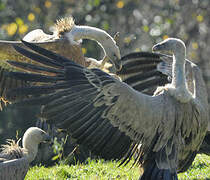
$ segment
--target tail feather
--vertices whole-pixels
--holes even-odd
[[[175,172],[173,172],[169,169],[159,169],[157,165],[156,164],[155,159],[154,161],[150,161],[150,163],[147,163],[147,165],[142,176],[141,176],[139,180],[178,180],[177,173]]]

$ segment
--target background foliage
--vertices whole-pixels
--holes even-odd
[[[11,0],[0,0],[0,39],[9,40],[16,40],[20,39],[28,32],[34,29],[41,28],[46,32],[50,34],[50,30],[57,18],[68,16],[72,14],[75,18],[76,24],[96,26],[105,30],[113,36],[116,32],[120,32],[120,47],[122,55],[135,51],[151,51],[151,47],[157,42],[168,37],[175,37],[180,38],[185,41],[187,47],[188,57],[198,63],[201,63],[201,60],[208,60],[208,56],[209,52],[208,47],[210,43],[210,31],[208,31],[210,24],[209,18],[210,16],[210,0],[170,0],[166,1],[158,0],[149,0],[145,1],[141,0],[69,0]],[[8,108],[0,113],[0,144],[2,144],[5,138],[15,137],[17,129],[22,136],[23,131],[30,126],[35,124],[37,118],[35,115],[37,111],[33,107],[33,111],[30,107],[27,109]],[[100,49],[96,43],[88,41],[84,41],[83,49],[86,56],[94,57],[98,59],[102,56]]]

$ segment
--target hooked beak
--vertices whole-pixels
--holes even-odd
[[[51,136],[50,136],[47,134],[46,133],[43,139],[43,142],[51,142],[52,139]]]
[[[122,63],[120,58],[117,57],[113,60],[111,60],[115,67],[116,71],[120,71],[122,68]]]
[[[159,51],[167,49],[165,48],[165,44],[163,43],[159,43],[157,44],[152,47],[152,51]]]

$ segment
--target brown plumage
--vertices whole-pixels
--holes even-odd
[[[54,34],[57,34],[59,36],[63,36],[64,34],[65,33],[71,31],[75,24],[73,17],[69,16],[71,17],[62,18],[57,20],[55,26],[54,25],[55,31],[54,29]]]
[[[11,66],[10,66],[4,61],[11,59],[16,60],[16,62],[27,63],[31,63],[33,64],[31,60],[26,57],[24,57],[20,54],[16,52],[12,46],[14,44],[22,46],[22,43],[20,42],[0,41],[0,53],[1,57],[0,64],[0,76],[1,74],[0,83],[0,100],[1,104],[0,105],[0,109],[4,108],[5,106],[8,102],[5,96],[5,92],[9,89],[16,87],[24,87],[28,84],[24,81],[16,80],[13,78],[6,77],[7,73],[12,71],[13,72],[20,70],[20,68],[15,68]],[[35,44],[39,44],[39,45],[55,52],[61,53],[62,55],[66,57],[71,58],[76,62],[82,65],[87,66],[88,66],[89,63],[85,61],[85,59],[82,52],[81,47],[75,45],[73,46],[69,44],[68,40],[63,40],[61,41],[57,40],[50,42],[45,42],[41,43],[35,42],[32,40],[29,42],[34,42]],[[23,67],[25,68],[21,68],[21,71],[23,71],[27,72],[27,67]]]
[[[65,18],[57,21],[53,35],[46,34],[41,30],[37,30],[33,31],[24,37],[26,41],[37,43],[46,48],[63,55],[69,58],[74,60],[78,63],[88,67],[95,68],[93,67],[101,68],[101,61],[93,60],[84,58],[80,48],[77,44],[69,45],[69,41],[65,34],[72,30],[74,23],[73,18]],[[141,92],[148,94],[153,94],[154,90],[159,85],[163,85],[169,82],[167,76],[162,74],[157,70],[146,80],[144,80],[144,75],[152,69],[156,68],[156,66],[163,60],[157,55],[152,55],[148,58],[144,57],[144,52],[142,58],[142,59],[146,59],[147,62],[145,62],[137,67],[134,62],[133,66],[131,62],[130,67],[126,67],[126,63],[123,67],[121,71],[117,72],[117,75],[121,77],[122,80],[130,85],[135,89]],[[5,63],[2,63],[1,69],[2,79],[0,86],[1,104],[2,109],[8,101],[5,97],[5,93],[11,88],[28,86],[28,82],[19,80],[9,77],[5,77],[6,71],[16,71],[20,69],[18,68],[10,69],[14,66],[9,66]],[[38,64],[30,60],[23,56],[19,53],[15,52],[11,45],[17,42],[12,42],[2,41],[2,54],[3,59],[20,59],[17,61],[24,62],[29,62],[34,64]],[[127,136],[125,144],[130,145],[131,141]],[[113,71],[113,67],[109,67],[105,68],[106,73],[108,69]],[[25,65],[21,70],[27,72],[27,68]],[[187,81],[188,84],[192,83],[192,81],[188,80]],[[186,69],[190,63],[187,62]],[[143,54],[139,53],[140,57]],[[111,64],[105,64],[109,66]],[[42,73],[39,70],[38,73]],[[160,56],[163,58],[165,56]],[[150,58],[150,61],[147,59]],[[128,59],[129,62],[129,56]],[[50,72],[44,72],[49,73]]]
[[[21,147],[19,146],[19,142],[17,142],[13,141],[15,140],[9,139],[8,138],[7,143],[8,144],[2,145],[0,151],[1,149],[0,158],[1,156],[0,161],[1,162],[6,161],[14,159],[18,159],[23,157],[23,151]]]

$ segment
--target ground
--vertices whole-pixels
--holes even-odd
[[[118,167],[119,163],[114,161],[112,162],[106,162],[103,160],[91,160],[89,159],[86,164],[79,164],[70,166],[61,164],[48,168],[43,167],[45,166],[37,166],[30,168],[30,169],[25,179],[28,180],[36,180],[40,179],[45,180],[62,180],[75,179],[80,180],[84,179],[99,180],[108,180],[123,179],[134,180],[139,178],[141,172],[138,167],[131,168],[132,163],[125,166]],[[210,156],[204,155],[197,155],[192,167],[188,171],[184,173],[179,174],[179,180],[210,180]]]

